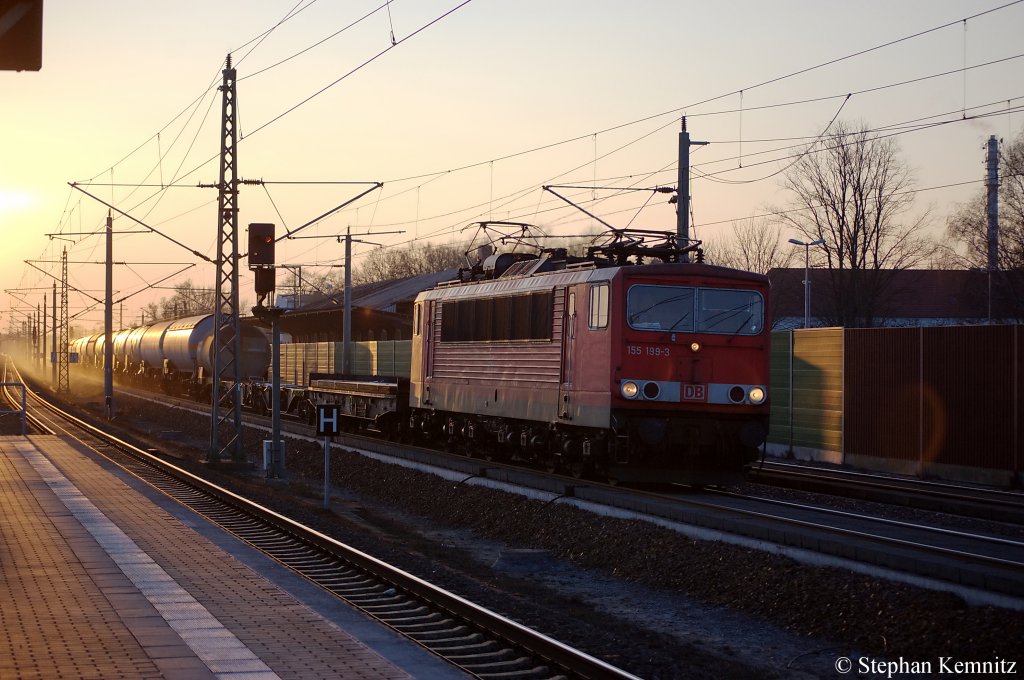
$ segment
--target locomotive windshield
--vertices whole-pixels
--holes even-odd
[[[635,285],[629,288],[627,299],[627,321],[630,327],[637,330],[651,330],[724,334],[755,335],[762,331],[764,320],[764,300],[758,291],[645,285]]]

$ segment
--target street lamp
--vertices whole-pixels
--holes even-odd
[[[825,242],[822,238],[811,242],[805,242],[791,238],[789,242],[795,245],[805,247],[805,272],[804,285],[805,291],[804,312],[804,328],[809,328],[810,306],[810,290],[809,267],[809,248],[813,246],[821,245]]]

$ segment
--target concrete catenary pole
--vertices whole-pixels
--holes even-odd
[[[352,246],[351,227],[347,227],[345,241],[345,247],[344,260],[345,264],[343,308],[343,368],[342,372],[346,375],[350,375],[352,371],[352,339],[351,326],[352,304],[351,281],[351,270]]]
[[[706,145],[710,142],[700,141],[692,141],[687,129],[685,115],[682,119],[682,129],[679,135],[678,183],[677,194],[677,242],[680,247],[684,247],[690,244],[690,196],[689,177],[690,163],[689,159],[690,147],[694,145]],[[682,261],[689,262],[689,254],[685,252],[682,256]]]
[[[52,334],[53,360],[51,364],[51,385],[56,391],[58,382],[57,369],[57,342],[58,338],[57,319],[57,302],[56,281],[52,285],[52,300],[51,309],[52,317],[51,322]]]
[[[998,269],[998,189],[999,185],[998,168],[998,141],[993,134],[988,140],[987,149],[987,239],[988,250],[987,269],[992,272]]]
[[[112,249],[112,215],[108,210],[108,216],[106,220],[106,240],[105,244],[106,254],[105,285],[104,326],[104,383],[105,413],[108,421],[114,418],[113,386],[113,356],[112,333],[112,288],[113,270]]]

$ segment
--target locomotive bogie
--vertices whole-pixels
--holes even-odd
[[[755,460],[758,445],[763,442],[767,432],[767,416],[753,418],[743,415],[719,416],[697,413],[682,415],[671,412],[644,412],[616,410],[613,414],[614,447],[609,460],[609,475],[621,481],[654,482],[670,479],[683,483],[720,484],[736,481],[744,465]]]

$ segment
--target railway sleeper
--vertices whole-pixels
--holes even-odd
[[[411,631],[406,634],[410,637],[425,644],[429,643],[433,640],[445,640],[456,639],[457,635],[463,637],[476,633],[464,624],[458,624],[447,628],[439,628],[435,630]]]
[[[314,555],[305,561],[299,560],[290,564],[291,567],[304,573],[328,569],[336,566],[337,562],[330,558],[319,555]]]
[[[452,630],[453,627],[459,625],[454,619],[448,618],[443,618],[438,620],[426,622],[405,624],[406,625],[394,624],[394,627],[411,636],[414,632],[429,632],[439,630]]]
[[[473,662],[474,667],[496,664],[506,665],[511,663],[528,662],[527,658],[522,656],[520,652],[509,646],[501,644],[492,640],[490,648],[482,652],[459,655],[446,654],[446,658],[450,659],[458,663],[469,665],[469,662]]]
[[[370,582],[363,577],[347,576],[331,576],[323,578],[320,582],[326,587],[334,589],[346,589],[355,587],[359,584],[364,584]]]
[[[431,612],[424,614],[417,614],[416,610],[406,612],[395,612],[388,614],[376,613],[377,618],[381,619],[390,625],[403,628],[407,626],[416,625],[423,623],[435,623],[443,619],[443,615],[438,612]]]
[[[414,609],[410,610],[407,603],[394,603],[383,605],[368,605],[364,608],[366,611],[374,613],[374,615],[384,617],[390,612],[396,614],[408,614],[435,611],[425,605],[421,605]]]
[[[483,673],[478,676],[490,680],[528,680],[532,678],[547,680],[570,680],[567,676],[561,674],[553,675],[551,669],[546,666],[537,666],[523,671],[518,671],[490,673]]]
[[[443,649],[449,646],[456,648],[460,646],[480,643],[487,639],[482,634],[475,632],[471,632],[467,634],[454,637],[442,638],[435,638],[430,640],[430,644],[432,648]],[[418,639],[421,639],[417,636],[412,636]]]
[[[464,658],[454,657],[446,657],[451,661],[481,677],[495,677],[495,673],[508,673],[513,672],[520,673],[534,668],[534,661],[527,657],[519,655],[512,658],[495,658],[497,655],[484,655],[480,659],[470,656]],[[507,648],[508,653],[501,655],[506,657],[519,653]],[[537,677],[547,677],[550,671],[545,667],[538,667],[543,669],[544,675]]]
[[[449,645],[440,643],[435,641],[430,643],[432,649],[439,652],[443,651],[445,656],[458,655],[469,656],[484,651],[496,644],[493,640],[488,640],[472,644],[453,644]]]
[[[389,593],[390,590],[393,595],[394,591],[390,587],[378,581],[368,580],[365,585],[353,585],[348,587],[348,593],[353,596],[367,596],[378,597]]]
[[[478,676],[484,680],[530,680],[535,678],[538,680],[570,680],[565,676],[560,674],[555,675],[546,667],[538,667],[528,671],[514,672],[485,673]]]
[[[407,601],[408,597],[392,588],[351,588],[345,593],[345,597],[354,600],[359,600],[372,603],[397,602]]]
[[[305,575],[317,578],[324,577],[331,577],[337,572],[337,562],[326,561],[322,566],[306,568],[302,571]]]

